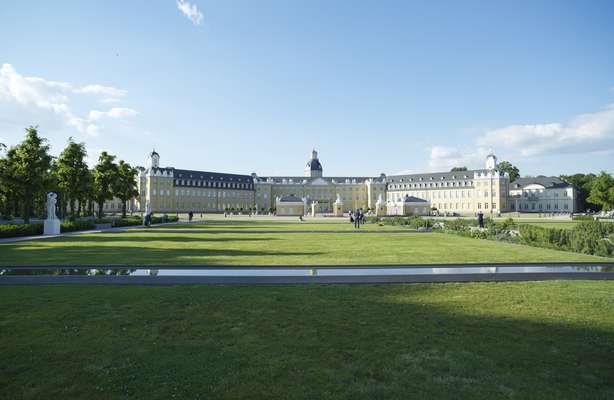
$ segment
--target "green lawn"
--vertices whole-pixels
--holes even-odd
[[[349,224],[330,223],[310,224],[288,223],[269,221],[222,221],[217,223],[169,225],[151,229],[135,228],[126,232],[83,234],[50,239],[0,244],[0,264],[158,264],[267,265],[378,264],[458,263],[509,262],[599,261],[603,258],[574,253],[474,239],[439,233],[403,233],[385,232],[392,228],[367,225],[367,230],[381,230],[381,233],[344,233],[335,231],[353,229]],[[310,233],[309,230],[328,231],[324,233]],[[290,232],[297,230],[308,230],[304,232]],[[262,233],[268,230],[276,233]]]
[[[269,286],[127,286],[2,286],[0,294],[0,399],[240,399],[614,399],[614,281],[552,281],[546,282],[399,285]]]

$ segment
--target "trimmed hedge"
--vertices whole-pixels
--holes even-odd
[[[567,229],[547,228],[529,225],[520,225],[520,233],[523,243],[535,246],[551,248],[601,256],[607,257],[614,255],[614,245],[607,238],[614,233],[614,224],[606,223],[595,221],[582,222],[572,229]]]
[[[67,232],[71,232],[95,229],[95,220],[79,220],[77,221],[66,221],[61,223],[61,232],[63,233]]]
[[[131,217],[124,219],[119,218],[114,220],[106,218],[100,219],[85,220],[65,221],[61,223],[61,233],[89,230],[95,229],[95,224],[103,224],[112,223],[114,227],[137,226],[142,224],[142,218]],[[0,238],[5,238],[29,236],[42,235],[44,231],[43,224],[9,224],[5,225],[0,225]],[[163,217],[152,217],[152,223],[163,223]],[[168,216],[168,222],[176,222],[179,220],[178,216]]]
[[[127,218],[125,219],[117,219],[113,221],[113,226],[116,227],[135,226],[142,225],[143,221],[139,218]]]
[[[510,219],[498,223],[486,218],[484,222],[485,229],[475,229],[476,222],[472,220],[455,219],[443,222],[442,231],[472,238],[495,240],[530,245],[530,246],[575,252],[606,257],[614,256],[614,245],[609,237],[614,235],[614,224],[590,220],[582,222],[572,229],[547,228],[528,224],[517,224]]]
[[[370,216],[366,220],[371,223],[380,223],[384,225],[401,226],[407,226],[414,229],[421,228],[430,228],[434,226],[433,220],[421,217],[422,216],[412,216],[406,217],[400,216],[384,217],[378,218],[380,217]]]
[[[14,225],[10,225],[0,225],[0,238],[4,238],[17,237],[39,235],[43,234],[43,224],[28,224]]]

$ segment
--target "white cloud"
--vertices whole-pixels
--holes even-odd
[[[41,110],[59,120],[64,125],[75,128],[79,132],[95,136],[100,132],[101,127],[93,122],[103,117],[120,118],[136,115],[137,111],[127,108],[112,108],[107,111],[91,111],[85,116],[79,116],[74,113],[70,105],[72,100],[76,100],[80,105],[82,99],[77,96],[88,95],[102,101],[109,99],[118,99],[125,96],[127,92],[121,89],[95,84],[83,86],[76,86],[70,83],[52,81],[37,77],[27,77],[18,73],[11,64],[3,64],[0,70],[0,103],[16,107],[20,112],[18,119],[31,119],[36,114],[37,121],[42,116],[35,110]],[[10,107],[6,107],[7,113]],[[21,114],[25,114],[22,118]]]
[[[76,89],[75,92],[77,93],[99,95],[103,95],[116,98],[125,96],[127,93],[127,91],[119,89],[112,87],[104,86],[96,84],[91,84]]]
[[[94,110],[90,111],[88,115],[90,120],[94,121],[105,117],[110,118],[123,118],[136,115],[138,111],[128,108],[121,108],[115,107],[107,111],[100,111]]]
[[[192,4],[184,0],[176,0],[177,8],[195,25],[200,25],[203,19],[203,15],[195,4]]]
[[[550,123],[523,125],[513,125],[489,131],[477,140],[478,145],[502,148],[525,157],[564,152],[569,153],[575,153],[601,150],[614,142],[614,104],[610,104],[605,109],[596,112],[577,115],[565,123],[554,122]]]
[[[585,153],[600,154],[614,146],[614,104],[610,104],[600,111],[582,114],[572,117],[566,123],[552,122],[533,124],[517,124],[486,131],[476,138],[473,144],[465,147],[450,147],[436,146],[432,147],[429,162],[429,166],[434,169],[445,169],[457,166],[472,166],[481,165],[489,149],[493,149],[505,157],[513,159],[562,154],[562,153],[573,154]]]
[[[430,148],[429,167],[430,171],[447,171],[454,167],[467,167],[470,169],[479,167],[481,168],[487,155],[489,150],[485,148],[466,147],[434,146]]]

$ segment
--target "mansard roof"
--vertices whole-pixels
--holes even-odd
[[[474,170],[449,172],[424,173],[420,174],[412,174],[392,175],[386,176],[389,183],[397,183],[401,182],[405,183],[409,182],[442,181],[473,179],[475,173],[487,173],[492,171],[485,169],[478,169]]]
[[[381,180],[383,177],[355,177],[357,176],[349,177],[315,177],[293,176],[274,176],[264,177],[258,176],[256,178],[257,182],[266,182],[271,180],[275,183],[283,183],[284,179],[288,184],[291,179],[295,184],[304,182],[309,183],[322,180],[332,184],[334,179],[335,183],[345,183],[346,179],[350,181],[351,184],[353,180],[357,181],[354,183],[362,183],[370,179],[376,180]]]
[[[190,179],[212,181],[237,182],[246,183],[251,183],[253,178],[249,175],[236,174],[224,173],[205,171],[187,170],[181,169],[174,169],[174,179]]]
[[[401,199],[403,203],[428,203],[428,201],[424,199],[419,198],[412,196],[410,196],[408,195]]]
[[[519,189],[533,184],[537,184],[542,186],[547,189],[560,188],[566,188],[574,186],[557,177],[551,176],[553,177],[540,176],[538,177],[534,177],[518,178],[514,181],[511,184],[512,189]]]
[[[283,196],[278,200],[281,202],[298,202],[303,203],[303,200],[295,195],[293,194],[289,195]]]

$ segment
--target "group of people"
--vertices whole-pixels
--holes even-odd
[[[360,225],[365,223],[365,214],[362,209],[359,209],[355,211],[350,210],[349,215],[350,219],[350,223],[353,223],[355,228],[360,228]]]

